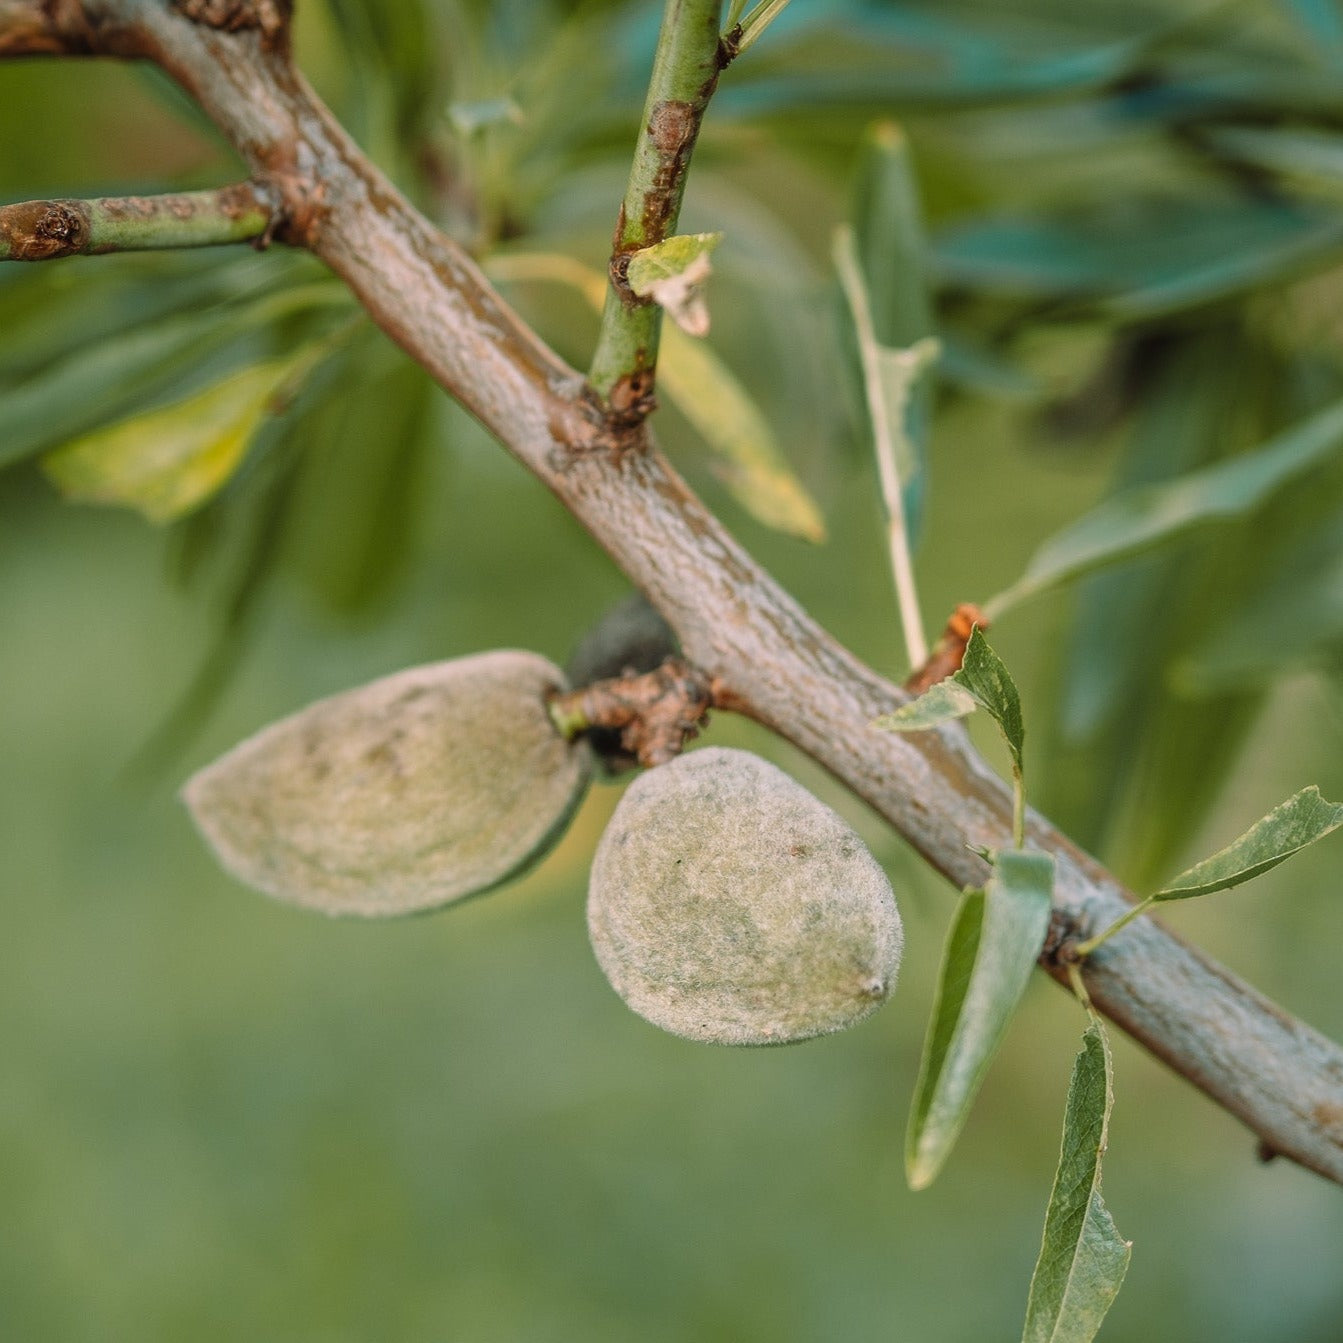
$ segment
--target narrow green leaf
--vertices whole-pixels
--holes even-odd
[[[1326,459],[1343,444],[1343,402],[1338,402],[1282,433],[1255,451],[1192,472],[1169,482],[1135,487],[1115,495],[1049,540],[1035,552],[1022,579],[987,604],[992,618],[1023,599],[1211,523],[1244,516],[1264,502],[1275,490]]]
[[[788,463],[763,412],[734,374],[707,346],[672,326],[663,332],[658,377],[660,387],[719,458],[714,471],[745,511],[766,526],[818,544],[826,539],[826,527],[821,512]]]
[[[922,731],[966,716],[978,708],[979,702],[973,694],[953,679],[949,678],[935,684],[922,694],[894,711],[875,720],[873,726],[882,730],[901,731]]]
[[[1343,188],[1343,137],[1319,130],[1290,130],[1239,127],[1215,129],[1208,136],[1214,148],[1233,160],[1278,172],[1326,187]]]
[[[50,452],[43,459],[44,470],[65,496],[78,501],[133,506],[154,522],[166,522],[184,515],[213,495],[234,473],[258,427],[272,410],[275,397],[311,361],[311,350],[297,356],[258,364],[211,385],[185,399],[95,431]]]
[[[216,305],[147,322],[81,348],[0,394],[0,468],[52,447],[144,406],[150,398],[170,395],[185,374],[240,336],[312,308],[351,306],[350,296],[334,283],[325,281],[285,287],[240,305]]]
[[[981,629],[977,625],[973,630],[966,648],[961,668],[954,675],[954,679],[972,694],[997,721],[1006,740],[1017,770],[1021,771],[1024,740],[1024,727],[1017,687],[1006,667],[985,638]]]
[[[1164,901],[1188,898],[1234,887],[1270,869],[1343,825],[1343,805],[1331,803],[1324,799],[1316,786],[1310,786],[1279,805],[1224,849],[1186,870],[1155,894],[1154,899]]]
[[[1041,1250],[1032,1278],[1022,1343],[1087,1343],[1094,1338],[1122,1283],[1129,1261],[1132,1246],[1119,1235],[1101,1196],[1101,1158],[1107,1145],[1109,1117],[1113,1100],[1111,1055],[1104,1031],[1097,1022],[1086,1030],[1069,1086],[1060,1159],[1047,1213]]]
[[[994,873],[983,890],[968,890],[961,900],[949,935],[905,1142],[907,1179],[912,1189],[926,1188],[937,1176],[967,1119],[969,1110],[1023,992],[1048,930],[1054,867],[1052,858],[1042,853],[1005,850],[996,853]]]
[[[906,348],[876,346],[880,393],[886,405],[887,421],[891,427],[892,446],[898,473],[905,490],[907,508],[909,495],[922,471],[927,429],[916,430],[914,425],[922,417],[916,409],[926,400],[929,384],[925,374],[939,359],[940,345],[935,337],[925,337]]]

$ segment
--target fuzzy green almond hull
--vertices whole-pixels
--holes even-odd
[[[887,877],[861,840],[841,818],[775,766],[745,751],[708,747],[641,775],[627,790],[602,837],[593,866],[587,907],[593,949],[611,985],[635,1012],[673,1034],[710,1043],[741,1045],[785,1044],[845,1029],[877,1010],[894,988],[904,942],[901,921]]]
[[[384,917],[419,913],[489,890],[537,863],[563,834],[591,779],[590,753],[585,743],[565,741],[547,712],[547,695],[565,684],[560,670],[538,654],[498,651],[403,671],[315,703],[255,734],[192,777],[183,795],[196,823],[224,867],[240,880],[278,899],[336,916]]]

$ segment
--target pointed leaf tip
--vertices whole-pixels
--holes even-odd
[[[1022,1343],[1091,1343],[1122,1284],[1130,1259],[1131,1244],[1120,1236],[1101,1196],[1101,1160],[1107,1144],[1109,1117],[1113,1101],[1111,1056],[1104,1030],[1097,1022],[1086,1029],[1069,1086],[1060,1159],[1048,1207],[1040,1254],[1032,1278]]]
[[[981,627],[975,626],[967,644],[961,668],[954,675],[954,679],[971,693],[998,723],[1007,742],[1017,770],[1021,771],[1024,742],[1024,727],[1018,690],[1007,668],[985,638]]]

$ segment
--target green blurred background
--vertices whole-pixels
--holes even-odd
[[[932,1191],[911,1196],[901,1174],[904,1121],[953,892],[811,764],[749,725],[719,716],[708,737],[774,757],[853,821],[891,871],[908,929],[902,983],[887,1009],[846,1035],[778,1051],[721,1051],[664,1036],[623,1009],[591,958],[582,917],[587,862],[619,788],[595,787],[564,844],[524,882],[440,915],[385,925],[330,922],[254,896],[218,872],[174,796],[185,774],[263,723],[325,694],[416,662],[515,645],[562,659],[625,584],[559,505],[376,337],[364,331],[271,423],[218,497],[173,526],[64,502],[30,460],[0,476],[0,1338],[30,1340],[907,1340],[1016,1338],[1037,1247],[1081,1012],[1038,976],[949,1168]],[[696,156],[685,225],[726,229],[714,286],[715,348],[755,397],[831,529],[820,548],[761,526],[737,506],[675,408],[661,415],[666,446],[736,533],[828,627],[888,675],[903,674],[875,485],[828,267],[829,231],[848,214],[861,138],[874,117],[897,116],[908,133],[927,218],[927,275],[946,352],[927,470],[919,567],[927,620],[1009,585],[1038,543],[1118,483],[1169,476],[1240,450],[1342,394],[1343,19],[1330,3],[916,5],[798,3],[725,79]],[[1038,799],[1128,878],[1149,881],[1216,847],[1305,783],[1342,797],[1343,472],[1333,466],[1238,521],[1008,613],[993,640],[1022,683]],[[307,3],[299,7],[302,66],[382,165],[476,251],[556,251],[602,263],[658,22],[658,5]],[[1280,1162],[1262,1167],[1240,1125],[1120,1038],[1106,1199],[1135,1256],[1104,1339],[1328,1343],[1343,1338],[1343,1201],[1335,1187]],[[212,134],[158,77],[102,63],[0,65],[0,199],[220,183],[239,172]],[[66,367],[80,415],[87,357],[187,306],[211,314],[321,276],[316,266],[278,253],[82,259],[0,273],[0,409]],[[1343,1034],[1343,909],[1336,839],[1243,889],[1176,909],[1169,921],[1288,1008],[1335,1037]],[[252,325],[145,386],[143,405],[325,330],[305,315]],[[508,292],[571,360],[585,359],[596,322],[568,290],[528,283]],[[89,421],[127,409],[89,380]]]

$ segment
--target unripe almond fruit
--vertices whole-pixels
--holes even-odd
[[[902,950],[902,925],[887,878],[861,840],[841,818],[779,769],[749,752],[709,747],[642,774],[626,791],[602,837],[592,869],[588,906],[589,931],[597,958],[610,983],[635,1012],[672,1033],[703,1042],[745,1045],[782,1044],[844,1029],[870,1014],[893,990]]]
[[[500,651],[409,669],[315,703],[255,734],[190,779],[183,794],[193,816],[224,866],[242,881],[283,900],[335,915],[385,916],[418,912],[488,889],[537,860],[562,833],[590,778],[589,752],[584,744],[565,741],[548,716],[546,696],[564,682],[559,669],[542,657],[526,652]]]

